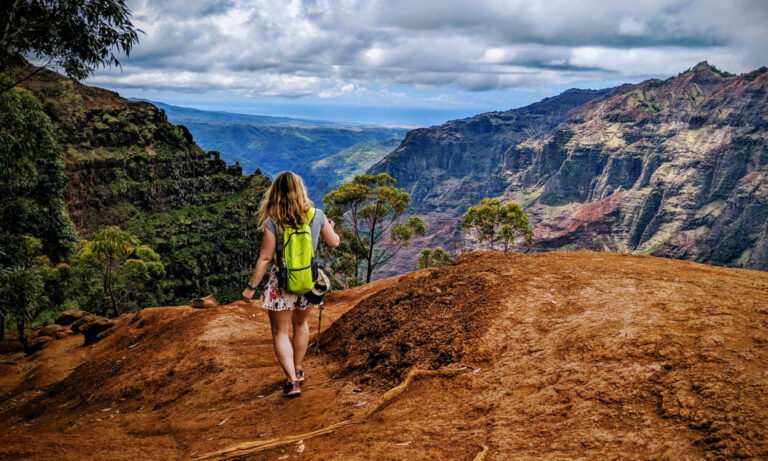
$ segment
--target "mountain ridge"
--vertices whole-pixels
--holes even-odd
[[[450,188],[450,195],[437,191],[441,201],[450,202],[453,197],[457,203],[470,199],[479,201],[486,194],[495,192],[500,185],[493,175],[504,151],[513,145],[531,136],[538,136],[552,129],[567,116],[570,110],[590,100],[603,97],[617,91],[618,87],[602,90],[585,90],[571,89],[561,94],[527,106],[502,112],[488,112],[466,119],[450,121],[436,127],[411,130],[398,148],[368,170],[372,173],[387,172],[399,181],[399,185],[409,191],[413,199],[410,210],[415,214],[434,210],[423,208],[426,192],[418,174],[425,173],[432,177],[458,179],[461,184]],[[432,152],[428,150],[434,147],[430,138],[433,133],[448,139],[440,139],[443,143],[435,148],[445,148],[446,142],[451,144],[451,152]],[[462,168],[471,170],[471,177],[463,178]],[[481,191],[474,190],[469,183],[481,183]],[[476,151],[482,151],[488,158],[481,158]],[[419,156],[410,155],[417,149],[421,152]],[[436,164],[429,163],[426,159],[437,160]],[[467,189],[469,185],[470,197],[466,196]],[[428,204],[435,208],[439,204]]]
[[[530,125],[530,118],[515,120],[494,138],[485,132],[467,132],[468,123],[452,123],[410,133],[396,150],[370,169],[374,172],[388,172],[413,196],[411,211],[439,224],[442,237],[423,240],[430,245],[478,247],[460,232],[459,218],[467,208],[488,196],[517,201],[530,213],[536,239],[532,248],[516,247],[521,251],[588,249],[646,253],[742,267],[768,269],[768,229],[763,224],[768,217],[768,188],[765,177],[768,163],[766,118],[768,113],[766,73],[764,68],[736,77],[703,62],[666,80],[653,79],[612,88],[610,94],[563,106],[569,110],[566,117],[556,117],[557,104],[567,93],[546,100],[550,124]],[[415,258],[414,250],[406,250],[382,276],[407,268]],[[473,123],[492,127],[497,113],[476,115]],[[626,192],[607,201],[604,208],[591,205],[622,191]],[[676,174],[688,177],[687,183],[671,180]],[[592,218],[582,221],[578,213]]]

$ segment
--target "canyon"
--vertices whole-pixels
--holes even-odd
[[[656,255],[729,266],[768,270],[768,73],[766,67],[738,76],[727,74],[704,62],[668,80],[651,80],[598,91],[572,90],[523,108],[483,114],[425,129],[412,130],[395,150],[370,169],[370,173],[387,172],[413,196],[410,212],[425,216],[433,234],[419,240],[380,275],[391,275],[410,267],[419,247],[441,245],[450,251],[480,247],[460,230],[460,215],[486,196],[519,202],[529,214],[535,237],[533,247],[516,246],[517,251],[573,250],[581,248]]]

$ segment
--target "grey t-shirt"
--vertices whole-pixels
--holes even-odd
[[[325,217],[323,211],[320,209],[316,208],[314,216],[311,225],[311,232],[314,249],[316,253],[321,230],[325,222]],[[278,232],[277,227],[274,221],[270,216],[264,222],[266,227],[276,235],[276,255],[282,251],[283,239],[283,232]]]

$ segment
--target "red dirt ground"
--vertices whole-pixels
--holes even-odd
[[[282,376],[273,354],[266,315],[255,304],[237,303],[205,311],[183,307],[153,308],[120,317],[112,335],[84,348],[80,334],[56,340],[32,356],[4,355],[0,370],[0,459],[195,459],[249,441],[252,447],[206,459],[472,459],[486,447],[485,460],[602,458],[679,459],[768,458],[768,272],[722,268],[646,256],[580,251],[571,253],[509,254],[479,252],[464,254],[452,266],[415,272],[328,296],[324,313],[320,355],[309,354],[303,396],[290,401],[281,397],[277,386]],[[394,397],[384,393],[414,369],[441,371],[414,381]],[[345,421],[352,422],[324,434],[291,438]]]

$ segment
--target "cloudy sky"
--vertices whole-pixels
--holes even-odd
[[[602,88],[628,82],[673,76],[703,60],[736,74],[768,64],[768,0],[647,0],[634,2],[555,0],[546,1],[352,0],[259,1],[247,0],[127,0],[136,26],[145,32],[130,57],[122,59],[122,68],[100,69],[87,83],[114,89],[123,95],[151,99],[184,106],[248,113],[378,123],[427,125],[487,111],[517,108],[572,87]]]

